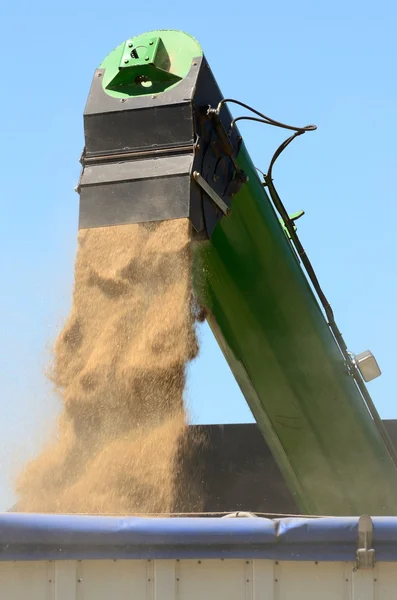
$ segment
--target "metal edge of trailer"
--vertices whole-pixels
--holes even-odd
[[[49,515],[5,513],[0,515],[0,561],[111,559],[261,558],[274,560],[313,561],[343,561],[360,560],[368,563],[381,560],[390,562],[397,561],[397,517],[368,517],[281,518],[273,520],[256,516],[249,518],[196,518],[192,517],[168,518],[120,517],[69,515]]]

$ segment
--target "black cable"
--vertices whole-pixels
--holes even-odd
[[[306,132],[304,131],[297,131],[293,135],[286,139],[277,149],[273,155],[273,156],[270,162],[267,174],[267,176],[271,181],[272,179],[272,172],[273,166],[276,161],[281,154],[289,145],[295,138]]]
[[[304,127],[297,127],[291,126],[275,120],[271,118],[250,106],[242,102],[231,98],[227,98],[222,100],[218,105],[214,112],[215,112],[219,115],[221,108],[227,103],[233,103],[238,105],[252,112],[262,118],[267,124],[286,129],[305,132],[308,131],[313,131],[317,129],[317,125],[308,125]],[[238,120],[243,118],[247,119],[250,117],[239,117],[232,122],[232,128],[234,123]]]
[[[313,267],[297,234],[293,221],[290,217],[272,181],[272,172],[274,164],[282,152],[293,140],[304,132],[298,131],[284,141],[277,149],[270,162],[267,174],[264,175],[264,179],[267,186],[274,205],[281,217],[311,282],[324,309],[330,329],[339,348],[348,366],[350,372],[380,433],[391,458],[397,468],[397,454],[393,444],[368,391],[364,383],[356,365],[352,359],[342,335],[335,321],[333,310],[321,287]]]
[[[246,116],[242,115],[232,120],[230,127],[231,132],[237,122],[243,120],[247,120],[261,123],[293,131],[299,132],[299,134],[304,133],[308,131],[313,131],[317,128],[311,125],[301,128],[297,128],[293,126],[290,126],[276,122],[268,118],[264,119],[250,116]]]

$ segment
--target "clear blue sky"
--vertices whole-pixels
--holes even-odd
[[[200,41],[225,95],[238,97],[282,121],[298,125],[316,122],[319,131],[299,139],[278,162],[274,175],[283,198],[291,212],[304,208],[307,214],[299,223],[300,234],[335,310],[337,320],[352,351],[357,352],[370,348],[377,357],[384,374],[369,387],[382,418],[397,417],[395,384],[397,324],[396,316],[397,294],[395,229],[397,148],[396,5],[393,0],[320,2],[314,0],[237,3],[200,3],[152,0],[147,3],[106,3],[101,0],[61,2],[15,0],[0,4],[0,48],[2,58],[0,164],[1,177],[0,294],[1,333],[0,340],[0,511],[13,504],[12,478],[24,461],[40,448],[52,425],[59,408],[46,383],[44,373],[49,348],[68,311],[71,295],[79,197],[73,191],[79,176],[78,159],[83,145],[82,114],[93,71],[108,52],[128,37],[155,28],[185,29]],[[251,420],[250,413],[209,331],[204,327],[201,332],[202,351],[189,376],[188,395],[195,421],[225,423]],[[272,152],[285,133],[247,123],[241,128],[256,164],[265,168]]]

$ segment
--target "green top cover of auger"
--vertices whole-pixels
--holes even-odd
[[[141,206],[135,214],[132,204],[139,196],[129,191],[130,213],[104,223],[108,224],[190,216],[197,232],[205,228],[208,239],[194,243],[194,285],[199,300],[208,310],[208,321],[265,438],[271,449],[302,512],[329,515],[397,515],[397,472],[380,434],[346,365],[294,251],[244,145],[240,143],[236,152],[236,169],[247,176],[226,200],[231,209],[231,215],[217,214],[213,227],[198,217],[192,217],[192,205],[183,213],[157,213],[152,211],[154,187],[147,197],[148,210]],[[96,76],[102,78],[102,89],[108,98],[106,108],[108,112],[120,110],[120,102],[133,114],[135,105],[140,112],[130,134],[137,139],[141,127],[147,127],[147,134],[152,141],[152,121],[161,140],[149,143],[144,152],[156,147],[155,165],[159,165],[164,152],[169,150],[190,113],[186,112],[177,127],[164,106],[169,98],[179,110],[195,111],[209,84],[202,74],[196,78],[193,71],[207,66],[198,43],[185,33],[170,31],[155,31],[130,39],[115,50],[104,60]],[[177,150],[186,152],[185,160],[197,155],[198,145],[194,148],[196,128],[210,127],[203,112],[197,112],[189,125],[190,129],[166,159],[173,166],[164,170],[162,184],[155,187],[162,190],[164,204],[172,201],[180,173],[177,168]],[[89,139],[89,127],[99,110],[95,109],[93,86],[85,114],[87,147],[95,168],[102,169],[94,160],[101,150],[95,136]],[[88,164],[81,185],[84,192],[101,181],[102,174],[93,177]],[[195,189],[190,164],[183,175],[190,186],[177,188],[184,195]],[[126,183],[115,170],[120,168],[115,162],[107,182],[118,181],[115,193]],[[205,176],[207,183],[216,188],[218,178],[210,170]],[[228,417],[228,400],[226,396],[217,399],[224,407],[225,423]],[[149,169],[149,160],[134,163],[134,170]],[[142,195],[147,188],[135,175],[135,188]],[[142,152],[141,141],[130,152],[132,159]],[[87,218],[88,226],[98,226],[104,222]],[[203,194],[204,213],[211,200]],[[112,216],[110,200],[105,198],[108,215]],[[100,204],[97,195],[84,201]],[[117,126],[116,113],[112,112],[112,128]],[[123,121],[123,133],[133,121]],[[126,144],[120,142],[118,152],[125,151]],[[180,108],[190,97],[190,106]],[[189,97],[183,90],[193,90]],[[110,128],[104,137],[111,138]],[[109,109],[111,98],[115,103]]]
[[[171,89],[187,76],[190,70],[193,58],[202,57],[202,51],[200,46],[193,38],[182,32],[176,31],[163,30],[150,32],[127,40],[106,57],[101,66],[105,71],[103,79],[103,86],[107,94],[120,98],[162,93]]]

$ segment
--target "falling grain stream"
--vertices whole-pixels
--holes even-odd
[[[71,313],[56,342],[50,376],[63,405],[55,441],[47,445],[39,456],[27,465],[17,481],[18,509],[25,512],[90,513],[134,514],[171,512],[176,504],[176,489],[190,491],[189,482],[181,486],[181,452],[186,451],[186,417],[183,399],[187,363],[197,355],[198,349],[195,330],[196,312],[192,298],[190,226],[188,220],[183,219],[153,224],[140,224],[84,230],[79,231],[73,299]],[[186,509],[200,510],[201,498],[193,493],[194,499],[181,502]]]

